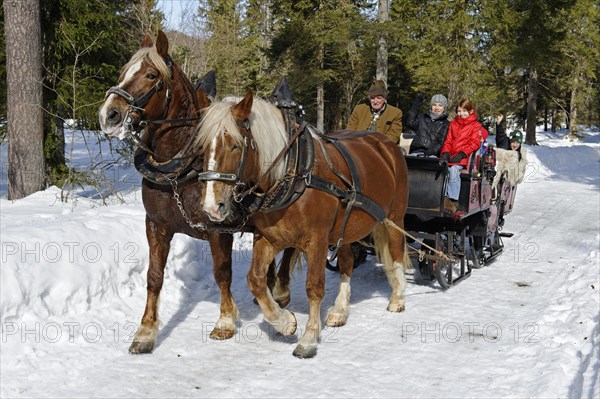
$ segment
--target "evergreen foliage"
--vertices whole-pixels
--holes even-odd
[[[266,98],[282,76],[287,76],[297,101],[303,105],[309,122],[322,118],[324,130],[344,128],[354,106],[365,99],[366,90],[376,74],[377,39],[383,32],[388,39],[388,101],[406,113],[417,93],[442,93],[448,97],[451,111],[461,98],[472,98],[481,118],[491,125],[495,115],[501,113],[507,116],[511,129],[534,130],[540,124],[554,128],[571,124],[572,134],[577,135],[577,123],[600,124],[600,5],[597,0],[407,0],[390,2],[389,20],[385,25],[376,22],[377,0],[242,0],[200,0],[196,29],[186,28],[186,32],[201,32],[195,37],[170,31],[172,55],[193,81],[212,69],[216,70],[219,97],[228,94],[243,95],[249,89]],[[63,156],[65,121],[77,121],[75,127],[97,129],[97,110],[107,88],[116,82],[120,71],[145,33],[154,35],[164,17],[156,6],[157,0],[45,0],[41,3],[44,64],[45,152],[53,182],[58,182],[67,171]],[[0,38],[0,140],[6,125],[6,91],[3,17]],[[535,143],[535,136],[527,135],[528,143]]]

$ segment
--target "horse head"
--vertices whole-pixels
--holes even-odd
[[[213,222],[222,222],[227,218],[236,205],[248,191],[260,194],[266,192],[276,179],[283,177],[285,161],[271,168],[272,162],[286,144],[287,134],[285,123],[280,110],[275,106],[259,98],[255,98],[249,90],[245,97],[238,99],[226,98],[221,102],[214,103],[206,109],[199,127],[199,139],[204,152],[204,170],[198,178],[207,182],[207,188],[203,194],[202,202],[204,211]]]
[[[107,91],[105,101],[99,112],[100,128],[110,136],[122,138],[132,137],[139,148],[136,157],[136,165],[142,174],[151,179],[152,175],[163,174],[175,175],[187,167],[191,161],[191,155],[196,149],[192,137],[202,109],[211,104],[204,90],[206,84],[195,90],[192,84],[169,54],[169,43],[165,34],[159,30],[155,44],[147,35],[142,42],[140,48],[123,68],[118,84]]]

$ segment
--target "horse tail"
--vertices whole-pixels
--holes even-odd
[[[302,270],[302,256],[305,255],[303,252],[298,249],[294,248],[294,249],[290,256],[288,260],[289,273],[290,277],[297,267],[299,272],[303,271]],[[278,267],[279,269],[282,265],[286,258],[282,257],[279,262]]]
[[[412,262],[409,255],[409,248],[405,237],[404,242],[404,250],[403,263],[403,267],[405,272],[409,269],[413,268]]]
[[[380,261],[384,266],[386,273],[387,274],[391,272],[393,268],[394,260],[391,253],[389,248],[390,238],[389,232],[384,223],[377,223],[374,228],[372,234],[373,239],[375,246],[375,252]]]

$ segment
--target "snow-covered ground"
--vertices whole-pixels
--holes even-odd
[[[14,202],[6,200],[6,145],[1,146],[0,205],[1,257],[0,318],[2,323],[0,396],[5,397],[503,397],[600,397],[600,130],[588,128],[584,141],[572,143],[561,138],[566,134],[538,133],[539,147],[528,147],[530,163],[525,181],[519,186],[514,210],[506,219],[505,230],[515,234],[505,241],[505,252],[491,265],[473,272],[471,277],[447,291],[421,281],[414,270],[408,276],[406,311],[397,315],[385,311],[390,290],[383,270],[372,257],[353,274],[350,319],[345,327],[323,329],[317,358],[301,360],[291,355],[299,335],[283,338],[264,321],[245,282],[251,251],[251,236],[235,237],[233,293],[242,315],[237,334],[229,341],[212,341],[208,336],[218,316],[219,292],[213,280],[209,244],[179,234],[174,238],[161,297],[160,315],[162,324],[153,354],[132,356],[127,350],[145,306],[145,274],[148,258],[138,176],[135,171],[115,165],[103,188],[76,190],[68,202],[60,202],[61,191],[54,187]],[[308,306],[304,289],[305,276],[301,273],[294,276],[290,308],[304,327]],[[333,303],[338,285],[338,275],[328,271],[322,317]],[[74,136],[74,163],[89,164],[89,152],[80,133]],[[113,191],[102,203],[97,194]],[[102,162],[109,162],[110,155],[104,147]]]

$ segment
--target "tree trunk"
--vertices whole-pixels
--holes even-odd
[[[526,137],[525,144],[537,145],[536,135],[537,113],[538,82],[537,70],[535,66],[531,66],[529,72],[527,106]]]
[[[324,97],[324,86],[321,80],[317,85],[317,118],[316,127],[320,132],[324,132],[324,102],[325,104]]]
[[[8,125],[8,199],[18,199],[43,189],[45,184],[44,167],[42,89],[42,64],[40,10],[39,0],[4,0],[7,81]]]
[[[387,36],[383,28],[387,22],[389,14],[388,11],[388,0],[378,0],[378,14],[377,18],[378,22],[382,28],[378,40],[378,45],[376,65],[376,79],[385,81],[387,85],[388,69],[388,55]]]
[[[578,132],[577,124],[578,110],[578,103],[576,98],[578,93],[579,78],[579,74],[576,69],[574,78],[573,83],[570,100],[569,123],[569,139],[572,141],[577,140],[581,138],[581,136]]]
[[[316,115],[317,116],[316,127],[320,132],[324,132],[324,113],[325,105],[323,76],[324,62],[324,44],[320,42],[318,55],[319,59],[319,76],[317,84],[317,95],[316,100],[317,104]]]

